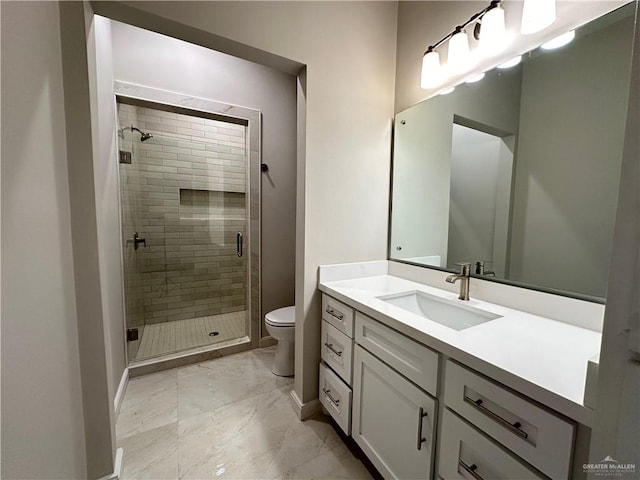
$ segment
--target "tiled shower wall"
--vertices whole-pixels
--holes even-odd
[[[242,232],[246,252],[248,252],[246,189],[247,185],[246,126],[119,103],[118,110],[120,128],[134,126],[155,136],[141,143],[139,134],[126,128],[119,133],[120,150],[132,152],[132,163],[120,166],[128,327],[247,310],[247,256],[238,257],[236,253],[236,234]],[[135,232],[146,239],[146,248],[141,245],[136,251],[131,240]]]

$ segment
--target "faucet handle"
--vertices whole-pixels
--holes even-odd
[[[459,266],[460,266],[460,275],[465,276],[470,276],[470,271],[471,263],[469,262],[459,262],[455,264]]]
[[[485,265],[494,263],[493,260],[480,260],[475,262],[475,274],[480,275],[490,275],[495,276],[495,272],[489,272],[485,270]]]

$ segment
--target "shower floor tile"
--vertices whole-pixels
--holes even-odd
[[[116,429],[118,446],[124,448],[124,479],[197,479],[216,478],[241,479],[372,479],[371,475],[360,460],[352,454],[325,416],[320,415],[303,422],[299,421],[290,404],[289,393],[293,386],[293,379],[274,376],[270,372],[276,348],[268,347],[131,379],[127,387],[122,406]],[[165,410],[147,407],[148,402],[154,399],[166,406]]]
[[[145,325],[135,360],[140,360],[204,346],[212,345],[246,336],[246,311],[239,311],[230,313],[196,318]],[[215,331],[220,333],[212,337],[208,334]]]

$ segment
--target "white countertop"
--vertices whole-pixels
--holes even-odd
[[[593,411],[583,404],[588,359],[599,356],[601,333],[476,299],[464,302],[457,299],[457,294],[390,275],[378,275],[354,279],[320,282],[320,290],[393,328],[442,353],[585,425],[590,426]],[[454,330],[390,304],[375,297],[408,291],[420,291],[501,315],[501,318],[459,331]]]

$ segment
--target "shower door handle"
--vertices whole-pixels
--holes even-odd
[[[243,255],[243,234],[239,231],[236,236],[236,252],[238,257],[242,257]]]

